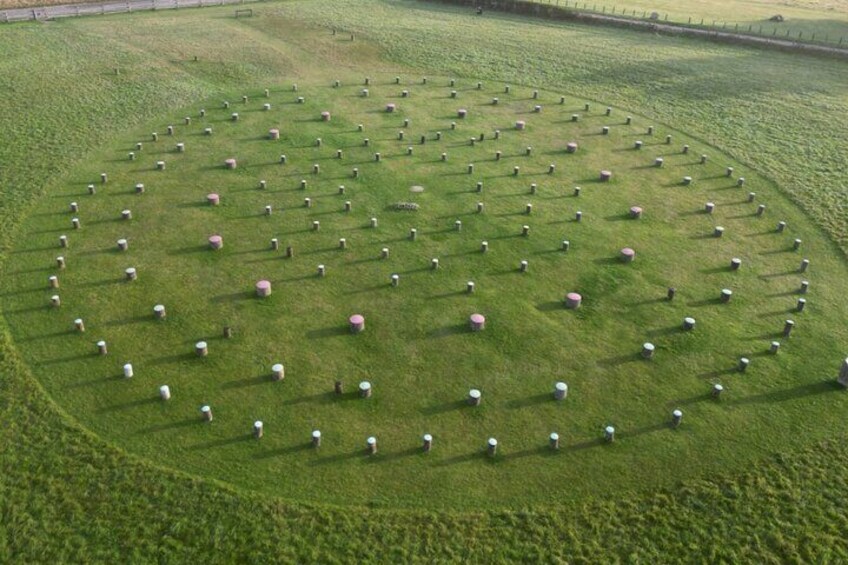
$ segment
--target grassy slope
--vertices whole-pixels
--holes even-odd
[[[746,559],[759,561],[848,559],[841,533],[847,525],[840,498],[848,485],[839,470],[848,462],[848,452],[837,441],[764,463],[744,476],[688,485],[674,492],[609,501],[590,501],[577,511],[541,513],[526,512],[473,515],[416,515],[370,509],[357,513],[284,504],[153,469],[119,453],[67,423],[31,379],[4,338],[0,386],[0,420],[3,424],[0,490],[0,558],[24,561],[117,559],[119,555],[137,561],[265,559],[398,561],[407,558],[570,558],[576,560]],[[478,47],[462,52],[470,23],[462,21],[438,37],[447,16],[427,10],[408,20],[390,5],[372,4],[369,10],[351,10],[348,3],[282,5],[284,11],[340,23],[355,17],[354,28],[382,42],[391,58],[477,75],[515,78],[525,66],[523,53],[538,48],[540,62],[526,82],[543,79],[597,98],[618,102],[714,140],[770,175],[805,204],[835,238],[844,238],[845,212],[833,204],[845,190],[844,161],[836,144],[846,116],[844,73],[838,64],[661,39],[647,44],[643,35],[565,27],[557,44],[568,43],[570,57],[561,63],[546,26],[491,22]],[[244,34],[225,21],[213,40],[228,44],[227,63],[196,66],[181,63],[204,46],[141,40],[143,27],[172,32],[173,21],[229,13],[212,11],[139,17],[126,34],[129,46],[101,36],[108,19],[3,29],[2,51],[13,55],[3,65],[38,65],[41,72],[30,78],[6,71],[0,75],[18,79],[2,86],[18,94],[1,120],[8,140],[0,149],[3,164],[23,158],[39,147],[41,157],[30,168],[0,168],[4,248],[18,211],[65,161],[85,153],[111,131],[122,130],[144,118],[249,79],[256,81],[296,65],[294,57],[258,36]],[[333,46],[316,38],[309,48],[338,66],[357,57],[335,54]],[[121,87],[97,80],[113,66],[125,66],[137,62]],[[748,114],[768,128],[751,136]],[[793,169],[816,181],[802,190]],[[305,32],[289,26],[283,30],[296,42]],[[44,112],[27,111],[27,101],[37,98]],[[251,53],[251,65],[238,63],[241,53]],[[799,77],[798,82],[768,78],[774,75]],[[87,89],[71,88],[84,76]],[[799,143],[814,133],[818,144]],[[91,57],[76,58],[83,50],[94,50]],[[394,29],[378,23],[388,16]],[[627,77],[627,87],[614,83]]]

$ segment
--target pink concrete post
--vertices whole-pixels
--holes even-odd
[[[579,293],[573,292],[569,292],[565,298],[565,304],[566,308],[571,309],[575,309],[579,308],[582,302],[582,297]]]
[[[352,333],[358,333],[362,332],[365,328],[365,317],[359,314],[355,314],[349,317],[349,321],[350,329]]]
[[[256,283],[255,287],[257,296],[262,298],[270,296],[272,291],[271,282],[267,280],[261,280]]]
[[[471,330],[476,332],[484,329],[486,320],[484,316],[480,314],[476,313],[470,316],[469,321]]]

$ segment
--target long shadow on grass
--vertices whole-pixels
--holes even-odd
[[[57,246],[53,245],[54,246],[49,246],[33,248],[15,250],[10,253],[16,256],[16,254],[35,253],[44,251],[55,250]]]
[[[603,257],[599,258],[593,260],[593,263],[600,265],[625,265],[622,259],[618,257]]]
[[[111,320],[104,323],[104,325],[109,327],[118,326],[123,326],[140,323],[151,320],[151,317],[147,316],[132,316],[134,317],[123,318],[115,320]]]
[[[543,393],[519,399],[512,400],[507,403],[507,407],[511,409],[516,409],[532,407],[547,403],[554,401],[552,393]]]
[[[541,445],[543,446],[537,446],[514,452],[509,452],[505,453],[500,456],[500,460],[508,460],[519,459],[531,456],[549,456],[557,454],[557,450],[554,450],[547,446]]]
[[[457,400],[425,407],[420,409],[421,413],[427,416],[433,416],[455,411],[460,410],[468,406],[467,402],[463,400]]]
[[[413,456],[422,453],[422,449],[419,447],[411,447],[400,451],[392,452],[378,452],[375,456],[366,458],[368,463],[378,463],[391,461]]]
[[[784,309],[767,312],[761,313],[756,316],[760,318],[764,318],[781,315],[786,315],[799,311],[794,307],[790,308],[784,308]]]
[[[543,302],[536,305],[536,309],[543,312],[559,311],[565,309],[564,305],[562,301],[550,301],[548,302]]]
[[[799,270],[794,269],[787,271],[783,272],[766,274],[758,275],[758,278],[762,280],[766,280],[775,278],[779,278],[793,275],[797,275],[801,274]]]
[[[629,354],[611,357],[597,361],[597,365],[605,367],[613,367],[628,363],[640,361],[642,358],[638,352]]]
[[[121,283],[126,279],[122,278],[110,278],[108,279],[103,279],[95,281],[91,281],[79,284],[78,286],[82,288],[91,288],[105,286],[113,284]]]
[[[710,380],[717,379],[721,377],[726,376],[730,374],[738,373],[739,371],[738,367],[730,367],[728,368],[715,370],[702,373],[698,374],[696,378]]]
[[[4,309],[3,313],[8,315],[21,314],[33,312],[38,311],[45,311],[52,308],[51,306],[44,304],[14,309]],[[14,295],[16,293],[11,293],[10,295]]]
[[[188,446],[188,449],[193,450],[202,450],[211,449],[219,447],[223,447],[237,443],[249,441],[253,439],[253,434],[242,434],[237,436],[201,443]]]
[[[265,376],[258,376],[254,375],[243,379],[239,379],[222,383],[221,389],[235,389],[261,385],[271,381]],[[189,355],[193,357],[190,353]]]
[[[305,451],[312,449],[312,444],[307,442],[282,448],[260,452],[253,455],[253,459],[264,459],[289,455]]]
[[[349,291],[345,294],[359,294],[366,293],[375,292],[391,288],[391,285],[387,282],[388,283],[367,287],[362,288],[355,290]]]
[[[198,359],[198,356],[194,353],[185,352],[187,353],[183,353],[161,357],[151,360],[151,365],[162,365],[166,364],[177,363],[190,362],[191,360]]]
[[[486,452],[482,451],[476,451],[451,457],[438,462],[436,466],[447,466],[459,464],[477,460],[482,460],[486,458]]]
[[[667,423],[659,423],[629,430],[624,430],[617,433],[618,437],[621,438],[635,437],[667,429],[671,426]]]
[[[681,326],[677,325],[647,331],[646,334],[649,337],[655,337],[666,336],[684,332]]]
[[[190,418],[181,420],[142,428],[135,432],[135,435],[140,435],[179,429],[192,426],[202,425],[203,421],[199,418]]]
[[[224,303],[250,299],[254,297],[255,293],[251,291],[242,291],[240,292],[218,295],[209,300],[214,303]]]
[[[113,381],[117,381],[120,377],[113,375],[108,376],[95,378],[84,381],[76,382],[65,387],[71,389],[92,386],[103,384]]]
[[[711,400],[712,398],[712,394],[708,392],[706,393],[700,394],[690,397],[678,399],[668,403],[667,405],[674,408],[698,403]]]
[[[696,301],[690,301],[685,305],[692,307],[702,307],[722,304],[721,298],[712,298],[704,300]]]
[[[15,341],[22,342],[27,342],[40,340],[45,339],[49,339],[62,337],[70,334],[75,333],[75,330],[66,330],[62,331],[54,332],[46,334],[31,336],[25,338],[21,338]]]
[[[795,251],[793,247],[787,246],[767,251],[763,251],[758,253],[760,255],[772,255],[788,253]]]
[[[51,266],[39,267],[23,269],[15,271],[11,271],[6,273],[7,275],[26,274],[37,273],[42,272],[51,271],[55,270],[55,266]]]
[[[635,307],[655,304],[667,302],[667,303],[671,303],[667,297],[658,297],[656,298],[646,299],[627,304],[631,307]]]
[[[744,338],[745,341],[751,341],[772,340],[784,337],[783,331],[776,331],[778,330]]]
[[[209,251],[209,245],[196,245],[192,246],[184,247],[172,250],[167,253],[170,255],[182,255],[199,253]]]
[[[765,297],[770,298],[781,298],[789,296],[793,296],[801,294],[800,289],[796,287],[796,288],[788,291],[773,293],[765,295]]]
[[[316,466],[321,465],[334,464],[366,456],[367,455],[367,451],[363,449],[357,449],[357,450],[319,458],[310,462],[310,465]]]
[[[836,380],[832,379],[798,386],[792,388],[779,390],[747,397],[729,400],[727,404],[741,405],[761,403],[771,403],[787,401],[830,392],[843,391],[844,389]]]
[[[335,337],[347,335],[351,333],[349,328],[342,326],[337,325],[308,331],[306,334],[307,339],[314,339]]]
[[[703,274],[715,274],[729,272],[732,270],[730,266],[722,266],[718,267],[700,269],[697,271]]]
[[[52,365],[65,363],[69,363],[89,358],[90,358],[94,355],[91,353],[83,353],[85,354],[80,354],[58,358],[40,362],[40,365]]]
[[[346,395],[338,395],[332,391],[325,392],[309,395],[301,396],[281,402],[281,406],[289,406],[307,403],[323,403],[325,404],[331,402],[337,397],[342,398]],[[351,393],[347,396],[354,397],[358,397],[358,393]]]
[[[601,438],[595,438],[578,443],[565,446],[564,449],[570,451],[577,451],[597,447],[603,446],[606,442]]]
[[[160,402],[159,397],[150,397],[148,398],[138,399],[136,400],[112,405],[101,408],[96,412],[103,413],[114,412],[128,410]]]

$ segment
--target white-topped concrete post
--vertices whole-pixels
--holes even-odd
[[[568,392],[568,385],[564,382],[560,382],[555,383],[554,392],[554,398],[557,400],[562,400],[566,399]]]
[[[361,398],[370,398],[372,394],[372,384],[368,381],[363,381],[359,383],[359,393]]]

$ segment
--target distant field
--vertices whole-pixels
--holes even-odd
[[[797,39],[801,33],[801,39],[811,40],[813,33],[818,41],[838,42],[841,37],[845,37],[843,44],[848,45],[848,2],[842,1],[821,2],[813,1],[808,2],[763,0],[759,1],[739,0],[708,0],[703,2],[687,0],[680,2],[672,0],[645,1],[641,0],[626,0],[622,2],[577,0],[576,5],[581,8],[593,9],[610,13],[614,7],[616,13],[641,16],[645,13],[658,12],[660,19],[675,23],[711,26],[744,32],[750,31],[768,36],[787,37]],[[784,22],[771,22],[770,18],[776,15],[783,16]],[[575,5],[574,0],[569,0],[569,5]],[[562,6],[566,0],[559,0]],[[540,0],[547,5],[547,0]]]
[[[480,19],[466,11],[410,2],[299,1],[263,4],[252,20],[234,20],[231,8],[141,14],[0,27],[0,87],[6,94],[0,120],[5,142],[0,146],[0,244],[6,256],[2,266],[4,305],[17,300],[9,291],[9,264],[35,273],[24,300],[43,295],[42,265],[12,251],[36,247],[58,233],[29,234],[34,221],[51,231],[55,205],[66,207],[70,191],[83,191],[88,175],[67,177],[73,170],[96,174],[105,159],[125,159],[125,145],[199,103],[320,76],[452,76],[531,88],[536,85],[579,99],[630,110],[640,118],[673,130],[752,171],[758,193],[788,196],[819,227],[807,227],[828,262],[843,263],[848,243],[848,164],[843,137],[848,125],[848,76],[837,62],[594,27],[555,24],[495,14]],[[840,562],[848,560],[844,492],[848,489],[846,431],[838,419],[845,396],[829,388],[845,350],[844,325],[836,325],[820,346],[835,357],[799,367],[790,351],[779,360],[793,365],[774,378],[807,380],[811,384],[777,394],[756,395],[735,413],[792,413],[783,436],[765,437],[742,470],[717,470],[649,492],[638,485],[561,504],[559,499],[526,509],[453,512],[395,510],[398,500],[376,497],[353,510],[330,504],[304,504],[208,480],[129,454],[107,428],[93,432],[59,395],[73,352],[53,352],[60,362],[38,366],[38,381],[24,360],[39,355],[40,339],[24,340],[29,329],[6,324],[0,342],[0,558],[5,562],[404,562],[473,561],[669,562]],[[709,449],[742,451],[746,446],[729,433]],[[32,305],[22,301],[3,313],[7,323]],[[355,33],[355,42],[329,33],[331,27]],[[236,464],[227,473],[250,472]],[[100,375],[74,375],[94,382]],[[132,402],[106,396],[104,402]]]
[[[702,28],[804,41],[812,41],[837,45],[848,45],[848,2],[788,2],[736,0],[727,1],[711,0],[706,2],[661,0],[654,2],[627,0],[622,2],[578,0],[537,0],[539,4],[574,8],[600,14],[640,18],[648,18],[654,13],[659,15],[658,21]],[[771,17],[780,15],[784,20],[779,22],[772,21]]]
[[[820,42],[848,45],[848,3],[843,0],[822,1],[806,0],[709,0],[702,2],[691,0],[657,0],[651,3],[640,0],[626,0],[622,2],[577,0],[537,0],[542,4],[568,5],[605,14],[622,14],[639,17],[657,12],[662,20],[672,23],[712,27],[725,30],[806,41],[814,40]],[[0,9],[74,4],[97,3],[97,0],[84,0],[77,2],[62,0],[0,0]],[[785,18],[779,24],[768,19],[778,14]]]
[[[819,1],[815,0],[709,0],[702,2],[691,0],[659,0],[647,2],[643,0],[625,0],[618,2],[611,0],[537,0],[543,4],[567,5],[602,13],[640,16],[657,12],[661,19],[673,23],[713,27],[768,36],[785,37],[807,41],[812,39],[837,44],[844,38],[843,44],[848,46],[848,3],[844,0]],[[33,7],[80,3],[96,3],[96,0],[75,2],[64,0],[0,0],[0,9]],[[785,18],[781,23],[770,22],[769,18],[778,14]]]

